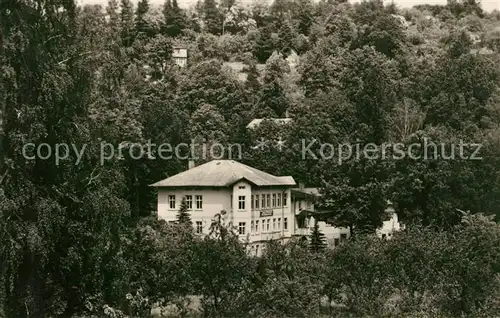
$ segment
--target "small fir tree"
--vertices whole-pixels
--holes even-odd
[[[188,211],[188,208],[187,203],[185,198],[183,198],[181,202],[181,205],[177,215],[177,220],[179,224],[192,226],[192,223],[190,215]]]
[[[319,229],[318,221],[316,220],[315,219],[315,224],[312,232],[310,236],[310,247],[311,251],[316,252],[318,252],[323,251],[326,247],[326,240],[324,235]]]
[[[260,87],[259,77],[260,75],[255,62],[253,61],[251,62],[250,62],[249,66],[245,68],[245,71],[247,71],[247,78],[245,84],[246,88],[247,88],[252,91],[258,91]]]

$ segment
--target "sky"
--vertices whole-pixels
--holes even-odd
[[[394,0],[394,3],[403,8],[407,7],[411,7],[415,5],[422,4],[446,4],[446,0]],[[482,0],[481,2],[484,10],[489,11],[496,9],[500,10],[500,0]],[[80,4],[99,4],[106,5],[108,1],[106,0],[76,0]],[[197,0],[178,0],[179,5],[182,7],[188,7],[195,4]],[[150,3],[160,5],[164,3],[164,0],[150,0]],[[252,3],[254,0],[242,0],[243,3]],[[138,0],[132,0],[132,2],[137,3]],[[355,0],[350,0],[353,2],[358,2]],[[390,2],[390,0],[386,0],[385,2]]]

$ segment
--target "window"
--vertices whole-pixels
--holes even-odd
[[[265,220],[262,220],[262,232],[265,232]]]
[[[203,232],[203,225],[201,221],[196,221],[196,233],[198,234],[202,234]]]
[[[239,222],[239,233],[240,235],[244,235],[245,233],[246,223],[244,222]]]
[[[283,193],[283,206],[286,207],[287,205],[287,193]]]
[[[245,210],[245,196],[239,196],[238,199],[238,209],[241,210]]]
[[[255,223],[255,228],[257,234],[259,231],[259,220],[256,220]]]
[[[334,246],[338,246],[339,244],[339,238],[335,238],[334,241]]]
[[[266,207],[269,207],[267,208],[271,207],[270,202],[271,204],[270,199],[270,194],[266,194]]]
[[[266,224],[267,222],[266,229],[268,232],[270,228],[270,219],[267,219],[267,220]]]
[[[254,195],[251,195],[251,208],[253,211],[254,207]]]
[[[274,217],[273,222],[273,230],[277,229],[276,228],[276,220]]]
[[[255,196],[255,202],[254,204],[256,209],[260,208],[259,207],[259,199],[260,199],[258,194],[256,195]]]
[[[277,196],[277,207],[281,207],[281,193],[278,193]]]
[[[343,242],[347,240],[347,234],[341,234],[340,238],[341,242]]]
[[[266,207],[265,202],[265,196],[263,193],[261,197],[262,198],[261,205],[262,208],[265,208]]]
[[[186,195],[186,203],[189,211],[190,210],[192,209],[192,195]]]
[[[249,231],[254,232],[254,221],[251,221],[251,230]]]
[[[300,210],[302,209],[302,201],[299,201],[298,204],[299,211]]]
[[[197,195],[195,196],[196,202],[196,209],[201,210],[203,208],[203,204],[202,197],[201,195]]]
[[[281,227],[281,218],[278,218],[277,227],[279,230]]]
[[[169,195],[169,207],[170,209],[174,209],[176,208],[175,195]]]
[[[287,218],[284,218],[284,222],[283,229],[286,230],[287,230]]]
[[[233,195],[231,195],[230,198],[230,208],[233,209]]]
[[[274,207],[278,206],[276,204],[276,194],[272,194],[272,206]]]
[[[245,189],[245,186],[239,186],[239,189]]]
[[[382,239],[386,239],[386,234],[382,234]]]
[[[259,245],[256,245],[256,250],[255,248],[256,254],[258,256],[259,249]]]

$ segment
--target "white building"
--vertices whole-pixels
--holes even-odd
[[[181,67],[185,67],[187,64],[187,48],[183,47],[173,47],[172,57],[175,63]]]
[[[291,176],[275,176],[232,160],[214,160],[207,163],[197,166],[158,182],[152,185],[158,189],[158,217],[173,222],[176,218],[182,199],[186,199],[196,233],[201,235],[208,234],[213,218],[224,210],[223,219],[225,223],[233,225],[237,230],[242,241],[247,242],[257,255],[263,250],[266,241],[275,239],[286,240],[294,236],[309,236],[314,225],[314,201],[319,195],[317,188],[309,188],[297,187],[296,183]],[[334,227],[323,222],[319,222],[320,229],[325,235],[329,244],[335,246],[349,237],[349,229]],[[382,229],[383,233],[388,234],[390,229]]]
[[[289,176],[281,177],[274,176],[232,160],[213,160],[151,185],[158,188],[158,216],[168,221],[174,221],[182,199],[185,196],[197,234],[208,234],[211,222],[215,215],[223,211],[227,212],[224,216],[226,221],[237,227],[241,239],[254,243],[257,250],[260,242],[272,239],[290,238],[294,233],[295,225],[295,219],[291,209],[291,202],[290,191],[296,184],[293,178]]]
[[[322,215],[315,206],[315,202],[320,196],[318,188],[304,188],[301,184],[299,187],[291,190],[292,206],[296,220],[296,228],[294,234],[308,237],[311,233],[315,224],[315,215]],[[347,240],[350,236],[350,230],[346,227],[336,227],[323,221],[318,221],[319,230],[324,234],[328,245],[334,247]],[[388,206],[385,212],[388,216],[388,219],[384,221],[382,227],[376,230],[377,236],[383,239],[390,239],[394,232],[404,229],[399,221],[391,202],[388,200]]]

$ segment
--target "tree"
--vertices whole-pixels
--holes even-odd
[[[182,34],[183,30],[187,27],[187,18],[184,11],[180,8],[179,8],[177,0],[166,0],[163,10],[164,22],[164,26],[165,32],[168,36],[172,37],[176,37]]]
[[[289,103],[285,94],[284,84],[285,85],[283,78],[284,74],[290,71],[288,64],[283,58],[281,54],[277,53],[272,55],[266,63],[266,67],[264,71],[263,82],[259,96],[259,100],[256,106],[255,112],[258,117],[272,117],[274,116],[283,117],[288,107]]]
[[[373,233],[379,228],[388,217],[385,211],[388,191],[392,181],[390,177],[391,165],[390,161],[386,161],[379,157],[375,159],[369,158],[359,152],[337,165],[333,165],[325,159],[323,171],[324,185],[322,189],[321,207],[332,212],[327,221],[336,226],[349,228],[352,238],[358,234]],[[353,148],[363,149],[363,144],[359,145],[352,145]],[[338,153],[337,156],[344,156]]]
[[[297,240],[293,239],[288,242],[271,241],[266,244],[262,257],[251,264],[252,274],[246,285],[245,289],[235,303],[235,309],[240,309],[240,312],[250,312],[257,316],[286,317],[316,317],[320,316],[319,302],[323,283],[323,275],[326,262],[324,253],[311,253],[307,248],[303,248]]]
[[[498,213],[497,209],[489,204],[497,201],[493,198],[498,191],[499,180],[493,172],[494,166],[498,164],[497,151],[493,145],[498,142],[491,139],[483,139],[477,135],[473,138],[480,141],[483,145],[481,152],[482,160],[469,160],[472,149],[464,143],[455,131],[441,127],[429,127],[414,134],[406,143],[420,145],[420,149],[415,149],[412,154],[414,158],[422,158],[417,160],[409,158],[405,158],[395,161],[394,184],[391,190],[399,218],[407,224],[420,224],[435,228],[448,229],[459,223],[461,216],[457,209],[468,210],[474,213]]]
[[[373,142],[379,145],[386,140],[389,133],[389,124],[390,116],[394,108],[401,89],[399,85],[401,76],[395,64],[382,54],[377,52],[371,47],[367,47],[353,51],[351,57],[345,57],[341,62],[344,66],[339,78],[342,89],[351,102],[355,105],[360,126],[358,138],[366,142]]]
[[[481,1],[477,0],[447,0],[447,6],[454,15],[458,17],[462,17],[469,14],[475,14],[480,17],[485,16],[481,7]]]
[[[324,234],[320,231],[318,221],[316,220],[312,231],[310,237],[310,241],[309,248],[314,252],[318,252],[323,251],[326,247],[326,239]]]
[[[499,224],[482,215],[469,215],[465,212],[462,216],[462,222],[449,231],[437,231],[428,228],[414,227],[385,241],[373,236],[361,238],[341,245],[327,258],[324,281],[326,293],[335,301],[343,301],[347,306],[344,312],[357,316],[373,315],[384,316],[390,313],[398,316],[403,313],[414,315],[433,312],[441,316],[489,316],[499,311],[499,304],[492,299],[498,297],[499,287],[493,263],[500,257],[500,251],[497,247]],[[398,306],[388,306],[396,292],[398,296]],[[491,250],[487,253],[482,253],[487,249]],[[340,271],[345,275],[337,275]],[[436,279],[442,283],[436,284]]]
[[[197,242],[193,247],[193,256],[197,261],[192,264],[193,281],[195,290],[203,296],[202,306],[205,316],[234,316],[230,314],[234,307],[237,306],[239,297],[245,288],[251,272],[252,267],[244,245],[241,244],[237,236],[231,231],[224,231],[227,235],[215,237],[210,235]]]
[[[89,106],[93,101],[94,77],[98,70],[94,58],[87,53],[88,39],[79,38],[76,4],[69,1],[56,5],[50,2],[1,3],[2,47],[2,79],[3,97],[9,106],[2,118],[2,138],[5,146],[2,150],[7,166],[1,167],[0,216],[2,220],[1,249],[2,306],[6,316],[74,316],[84,312],[87,304],[101,305],[118,294],[124,294],[125,287],[121,284],[128,275],[124,266],[120,239],[131,208],[124,198],[124,177],[115,161],[99,166],[97,135],[100,131],[90,115]],[[80,149],[86,144],[86,153],[76,165],[77,156],[70,154],[64,162],[57,163],[52,160],[28,160],[21,155],[25,141],[19,136],[25,136],[30,142],[47,144],[54,148],[57,143],[71,144]],[[39,28],[29,27],[35,23]],[[45,297],[50,294],[50,301]]]
[[[134,28],[134,18],[133,5],[130,0],[121,0],[120,20],[121,30],[121,36],[122,42],[125,47],[130,47],[135,39]]]
[[[281,28],[280,28],[278,33],[279,41],[279,52],[285,55],[291,54],[290,53],[293,48],[293,41],[294,37],[292,28],[289,22],[288,21],[284,23],[283,24]]]
[[[137,34],[141,37],[142,37],[148,34],[150,28],[146,20],[146,14],[148,13],[149,7],[149,0],[140,0],[137,5],[135,20],[135,30]]]
[[[295,5],[293,11],[293,18],[297,26],[298,32],[306,36],[308,36],[311,27],[314,21],[314,4],[309,0],[298,0]]]
[[[228,154],[218,147],[211,147],[214,145],[226,145],[229,139],[228,136],[229,130],[224,118],[214,105],[206,104],[202,104],[192,115],[190,122],[189,129],[190,137],[194,144],[200,145],[200,147],[194,149],[193,158],[198,162],[196,164],[210,161],[215,158],[220,158]],[[203,151],[202,147],[206,147],[207,151]]]
[[[374,21],[368,27],[364,28],[360,36],[356,40],[356,47],[360,47],[366,45],[374,46],[376,50],[390,58],[393,58],[402,52],[403,47],[405,46],[406,36],[399,21],[391,15],[387,14],[383,14]]]
[[[265,63],[272,54],[275,48],[275,46],[271,37],[272,32],[272,28],[268,26],[264,28],[259,29],[259,31],[255,45],[253,49],[253,53],[259,63]]]
[[[184,198],[183,196],[181,203],[177,216],[177,222],[181,225],[192,227],[192,223],[189,211],[188,212],[188,207],[185,196]]]
[[[244,70],[247,72],[247,76],[246,80],[245,85],[248,89],[254,92],[258,91],[261,85],[259,81],[260,74],[259,73],[255,62],[253,60],[248,67]]]
[[[239,107],[243,102],[243,92],[241,84],[228,73],[223,70],[221,61],[213,60],[208,60],[193,66],[188,71],[188,76],[183,77],[179,83],[179,87],[177,97],[179,107],[190,114],[194,113],[202,104],[209,104],[215,106],[227,121],[238,111]]]
[[[223,18],[218,9],[215,0],[204,0],[204,5],[203,9],[204,17],[203,17],[205,25],[205,30],[210,33],[216,35],[220,35],[222,30],[222,26]]]

